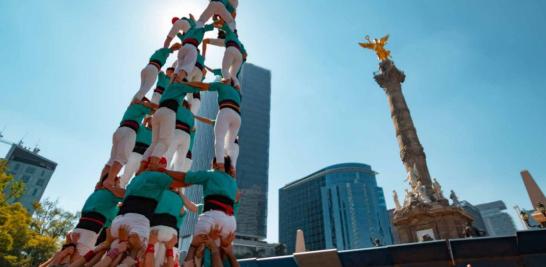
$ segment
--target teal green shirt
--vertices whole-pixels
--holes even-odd
[[[214,30],[214,28],[213,24],[208,24],[203,27],[199,28],[195,27],[191,28],[188,32],[183,35],[185,37],[184,40],[189,39],[195,39],[198,43],[199,44],[203,41],[204,35],[206,32]]]
[[[159,202],[163,191],[167,190],[174,180],[168,175],[162,172],[158,172],[146,171],[134,177],[127,187],[125,196],[136,196],[148,198],[153,199]]]
[[[240,91],[236,89],[230,85],[219,82],[212,82],[214,83],[210,83],[209,91],[217,91],[218,93],[218,103],[223,102],[221,101],[229,100],[234,102],[240,105],[241,100],[241,96]]]
[[[122,122],[130,120],[134,121],[140,124],[142,123],[144,117],[151,112],[151,109],[141,104],[130,104],[123,116],[121,123]]]
[[[91,212],[96,212],[104,216],[106,220],[105,226],[108,226],[111,222],[116,216],[119,210],[118,203],[122,201],[122,198],[117,197],[110,191],[106,189],[100,189],[95,191],[89,196],[84,205],[82,209],[82,213]]]
[[[184,107],[179,107],[176,116],[176,120],[187,124],[189,126],[190,130],[194,127],[195,119],[193,114],[191,111]]]
[[[157,207],[154,212],[156,214],[168,214],[176,218],[177,218],[177,226],[180,230],[180,225],[181,225],[186,212],[184,212],[184,215],[181,215],[181,211],[184,205],[182,199],[179,194],[171,190],[165,190],[162,195]]]
[[[185,17],[181,18],[181,19],[186,21],[190,24],[190,28],[195,27],[196,25],[196,21],[193,19]]]
[[[148,127],[140,126],[137,132],[136,141],[136,142],[145,144],[149,146],[151,143],[152,136],[152,132],[151,129],[147,128]]]
[[[176,100],[179,104],[183,99],[187,93],[196,93],[201,91],[197,88],[192,87],[186,84],[180,83],[172,83],[167,87],[160,100],[160,104],[161,103],[167,100]]]
[[[212,72],[215,76],[220,76],[220,77],[224,76],[222,74],[222,69],[213,69]]]
[[[246,54],[246,50],[236,34],[231,30],[227,24],[225,24],[222,26],[222,30],[226,33],[225,40],[226,45],[229,41],[235,42],[240,48],[242,54]]]
[[[205,58],[200,54],[202,53],[198,53],[196,63],[199,64],[204,67],[205,65]]]
[[[163,72],[162,71],[158,73],[158,78],[156,86],[165,89],[169,86],[170,82],[170,78]]]
[[[225,196],[235,201],[236,196],[237,192],[237,184],[235,179],[231,176],[224,172],[220,171],[210,170],[211,171],[206,171],[188,172],[185,177],[185,183],[192,184],[199,184],[203,186],[203,192],[205,197],[211,195],[220,195]]]
[[[173,51],[169,48],[162,48],[158,50],[150,57],[150,61],[157,61],[160,63],[161,67],[166,63],[168,57],[172,52]]]

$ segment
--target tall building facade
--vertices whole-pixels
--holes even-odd
[[[241,108],[242,124],[239,133],[239,145],[240,149],[237,167],[237,181],[241,196],[239,211],[237,218],[237,238],[256,241],[265,239],[266,235],[268,178],[269,166],[269,141],[270,119],[271,73],[270,71],[249,63],[245,63],[240,76],[240,81],[242,89],[242,97]],[[198,122],[193,152],[193,159],[192,170],[203,170],[210,169],[212,160],[214,156],[214,134],[213,127]],[[201,104],[199,115],[203,117],[214,119],[218,111],[217,96],[216,92],[201,93]],[[196,214],[189,214],[181,230],[181,246],[183,251],[189,244],[197,218]],[[194,203],[201,203],[203,199],[202,186],[193,186],[185,190],[187,195]]]
[[[483,218],[480,209],[475,206],[469,202],[467,201],[461,201],[459,204],[461,208],[462,208],[471,216],[473,220],[472,225],[475,229],[476,230],[478,235],[481,236],[488,236],[487,229]]]
[[[346,163],[331,166],[288,184],[279,190],[279,241],[287,246],[288,253],[293,253],[295,249],[296,230],[300,229],[304,231],[307,250],[316,250],[334,248],[341,250],[363,248],[372,246],[372,240],[378,239],[383,246],[393,243],[390,223],[382,188],[377,186],[376,174],[369,165],[357,163]]]
[[[512,218],[508,213],[504,212],[507,208],[504,202],[499,200],[500,201],[496,201],[477,205],[475,206],[479,209],[485,224],[486,230],[489,236],[499,236],[516,235],[516,228]]]
[[[20,202],[30,213],[34,213],[34,203],[39,202],[58,164],[38,154],[38,149],[30,150],[22,146],[22,144],[13,144],[7,154],[5,158],[7,161],[8,169],[7,171],[12,174],[15,180],[22,181],[25,185],[25,190],[22,196],[14,201]]]

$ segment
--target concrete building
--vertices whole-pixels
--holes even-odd
[[[476,206],[480,211],[486,227],[486,231],[489,236],[501,236],[514,235],[516,232],[516,228],[512,218],[508,213],[504,212],[507,208],[504,202],[499,200],[493,202],[476,205]]]
[[[383,246],[393,243],[390,223],[382,188],[377,186],[375,173],[369,165],[357,163],[346,163],[331,166],[288,184],[279,190],[279,241],[286,245],[289,253],[293,253],[297,230],[302,229],[305,235],[306,249],[311,250],[316,250],[334,248],[341,250],[363,248],[372,246],[372,240],[378,239]]]
[[[7,160],[8,172],[13,175],[15,180],[24,182],[25,186],[25,190],[22,196],[14,201],[19,202],[31,213],[34,213],[34,204],[40,201],[43,194],[58,164],[38,154],[39,151],[36,147],[34,150],[30,150],[22,146],[22,142],[18,144],[12,144],[10,149],[5,158]]]

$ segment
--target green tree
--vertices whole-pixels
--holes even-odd
[[[61,240],[73,227],[77,215],[65,211],[57,207],[58,205],[57,201],[51,201],[46,199],[43,203],[35,205],[35,215],[31,216],[23,206],[19,202],[11,203],[20,197],[24,191],[24,184],[20,182],[14,181],[12,176],[6,172],[8,164],[4,161],[0,161],[0,266],[5,267],[18,267],[35,266],[51,257],[60,246]]]

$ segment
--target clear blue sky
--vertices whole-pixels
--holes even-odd
[[[375,55],[358,47],[357,43],[367,34],[375,36],[391,33],[390,47],[394,61],[407,75],[404,91],[428,159],[431,175],[439,179],[445,191],[453,189],[464,199],[477,203],[502,199],[510,207],[517,204],[528,208],[530,204],[519,176],[520,169],[528,168],[542,187],[546,189],[546,89],[544,77],[546,70],[546,2],[540,0],[517,2],[504,0],[414,1],[401,0],[373,1],[352,0],[340,1],[242,1],[237,22],[241,37],[249,51],[249,62],[271,69],[273,74],[268,241],[278,239],[278,187],[328,165],[344,162],[365,162],[378,172],[378,183],[385,189],[388,206],[393,207],[390,192],[394,189],[403,191],[405,177],[385,96],[372,77],[378,65]],[[79,209],[90,192],[109,153],[112,135],[130,98],[138,87],[140,71],[153,51],[160,47],[170,26],[170,18],[192,12],[199,14],[206,4],[205,0],[120,1],[26,0],[0,0],[0,35],[2,40],[0,74],[3,87],[0,99],[0,129],[6,126],[6,138],[18,141],[23,135],[28,146],[39,143],[44,155],[58,162],[59,166],[44,196],[59,200],[64,208],[75,211]],[[219,66],[222,51],[218,49],[208,57],[207,65]]]

